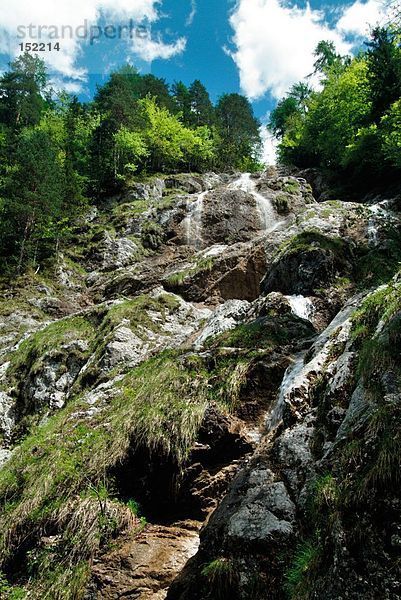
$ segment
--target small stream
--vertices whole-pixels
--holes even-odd
[[[304,397],[308,396],[311,384],[322,370],[330,355],[332,348],[338,343],[345,342],[348,338],[351,323],[350,318],[365,295],[360,294],[350,299],[323,332],[319,334],[312,346],[312,358],[305,364],[305,355],[310,354],[310,350],[302,352],[294,356],[291,364],[285,372],[275,404],[267,416],[266,423],[267,431],[276,426],[282,419],[286,402],[290,403],[296,396]]]
[[[203,218],[204,200],[205,196],[210,192],[208,190],[198,194],[196,200],[187,203],[187,215],[184,221],[185,232],[185,236],[187,244],[196,248],[197,249],[201,249],[203,244],[203,227],[202,222]]]
[[[315,310],[313,303],[310,298],[300,295],[293,295],[291,296],[285,296],[289,303],[293,314],[303,319],[310,321],[312,320]]]
[[[272,204],[268,199],[256,190],[256,182],[252,177],[251,173],[243,173],[237,180],[230,184],[230,188],[236,190],[240,190],[250,194],[255,198],[259,215],[260,215],[261,224],[263,230],[270,230],[276,226],[277,222],[277,217]]]

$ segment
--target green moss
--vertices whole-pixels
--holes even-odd
[[[214,263],[214,257],[204,257],[195,260],[193,265],[181,271],[173,273],[166,278],[166,283],[174,288],[180,286],[184,283],[187,278],[192,277],[201,273],[205,272],[209,272],[212,270]]]
[[[311,336],[314,332],[312,325],[289,313],[282,315],[276,315],[264,317],[252,322],[240,325],[209,340],[206,345],[214,347],[257,348],[268,349],[276,346],[290,343],[295,339]]]
[[[155,331],[159,331],[160,329],[154,319],[149,315],[149,311],[159,313],[164,322],[169,312],[173,312],[178,309],[180,305],[179,301],[175,296],[166,293],[156,298],[152,298],[147,295],[140,296],[132,300],[128,300],[117,304],[111,307],[103,321],[101,328],[103,337],[106,331],[110,331],[116,326],[124,320],[128,320],[133,331],[138,332],[138,328],[146,328]]]
[[[274,197],[273,202],[274,206],[276,210],[279,214],[286,214],[289,212],[290,200],[289,196],[287,194],[283,193],[279,193]]]
[[[292,195],[299,194],[300,192],[300,186],[299,182],[295,180],[292,180],[285,183],[282,188],[284,192]]]
[[[90,342],[94,336],[95,330],[94,326],[88,319],[83,316],[77,316],[60,320],[29,336],[26,340],[22,342],[17,351],[13,352],[10,356],[10,369],[9,373],[12,377],[23,371],[39,369],[44,356],[47,352],[52,351],[56,352],[60,346],[74,340],[82,340]],[[87,353],[76,350],[81,354],[85,355]]]
[[[141,240],[144,247],[153,250],[158,250],[163,243],[164,239],[164,231],[162,227],[157,223],[153,221],[145,221],[141,227]]]
[[[331,252],[339,258],[343,258],[349,254],[348,244],[343,239],[335,237],[328,237],[316,231],[305,231],[300,234],[293,236],[290,240],[283,243],[279,250],[279,255],[299,253],[300,252],[313,250],[317,248]]]
[[[386,233],[386,241],[385,245],[373,249],[365,248],[361,248],[355,267],[356,279],[362,289],[375,285],[386,283],[399,271],[401,264],[401,234],[397,231],[391,230]]]
[[[352,326],[351,335],[353,339],[360,342],[373,335],[380,321],[387,322],[395,313],[401,309],[401,285],[395,282],[391,282],[387,286],[379,288],[374,292],[369,294],[363,301],[361,306],[354,314],[352,318]]]

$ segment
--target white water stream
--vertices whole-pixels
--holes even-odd
[[[307,352],[302,352],[293,357],[293,362],[287,369],[284,375],[283,379],[276,402],[272,409],[268,415],[266,423],[267,428],[270,429],[278,424],[282,418],[285,405],[298,397],[300,400],[308,396],[311,382],[315,380],[317,375],[322,371],[334,345],[340,342],[345,342],[348,338],[351,325],[350,317],[360,304],[363,295],[358,295],[350,300],[340,312],[336,316],[328,326],[317,338],[312,347],[313,353],[311,358],[306,364],[304,360]]]
[[[293,314],[301,318],[306,320],[311,321],[314,313],[314,306],[311,300],[305,296],[299,295],[294,295],[290,296],[285,296],[289,303]]]
[[[202,224],[204,204],[204,197],[208,194],[208,190],[198,194],[196,200],[187,203],[187,215],[184,222],[185,230],[185,235],[187,244],[198,249],[202,248],[203,235],[202,234],[203,225]]]
[[[397,217],[393,210],[389,206],[389,200],[383,200],[368,207],[371,214],[370,218],[368,219],[367,232],[368,241],[371,246],[377,246],[380,241],[380,229],[382,229],[384,225],[390,225],[398,221]]]
[[[230,189],[240,190],[249,193],[255,198],[263,230],[272,230],[277,224],[277,218],[272,203],[265,197],[256,190],[256,181],[252,177],[250,173],[243,173],[237,180],[230,184]]]

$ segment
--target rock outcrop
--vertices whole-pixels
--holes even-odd
[[[395,201],[378,198],[368,204],[327,200],[313,172],[292,176],[272,170],[262,174],[178,174],[133,184],[127,194],[91,209],[73,233],[74,244],[65,247],[49,270],[0,284],[0,502],[1,566],[9,593],[27,593],[30,598],[211,600],[238,599],[392,600],[401,597],[401,503],[399,495],[400,413],[400,219]],[[317,203],[307,180],[320,190]]]

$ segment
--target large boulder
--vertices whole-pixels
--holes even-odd
[[[328,285],[334,281],[336,277],[350,275],[353,269],[352,264],[352,248],[342,239],[328,237],[312,231],[307,231],[293,237],[279,251],[262,283],[262,289],[267,294],[274,291],[289,294],[313,295],[318,289]]]

